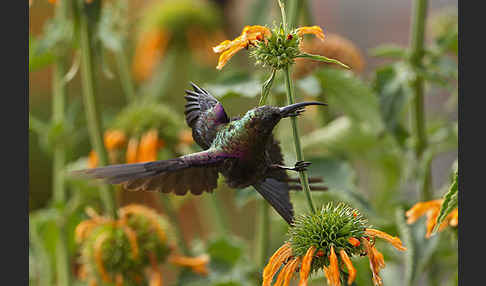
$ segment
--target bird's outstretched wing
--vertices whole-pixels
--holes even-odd
[[[218,169],[219,164],[225,159],[232,157],[211,149],[173,159],[142,163],[114,165],[86,170],[76,171],[77,174],[87,177],[99,179],[104,179],[107,183],[116,184],[122,184],[126,190],[141,191],[157,191],[167,193],[174,193],[177,195],[185,195],[189,190],[193,195],[198,195],[204,192],[210,192],[217,187]]]
[[[186,122],[192,129],[194,140],[204,149],[208,149],[216,134],[217,130],[220,125],[228,123],[230,121],[221,103],[205,90],[190,82],[194,90],[185,90],[186,94],[185,98],[187,102],[185,106],[185,116]]]
[[[289,189],[289,185],[285,182],[279,181],[275,179],[271,178],[267,178],[261,183],[252,186],[263,196],[265,200],[269,202],[276,211],[286,220],[288,224],[292,224],[294,219],[293,207],[290,201]]]

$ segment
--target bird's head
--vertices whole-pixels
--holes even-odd
[[[262,133],[271,132],[277,123],[282,119],[288,117],[294,117],[300,115],[304,111],[306,106],[313,105],[328,105],[320,102],[301,102],[282,107],[264,106],[258,107],[247,112],[246,116],[248,120],[250,129],[251,128],[257,129],[258,133]]]

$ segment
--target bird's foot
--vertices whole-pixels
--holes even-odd
[[[298,109],[288,114],[287,117],[296,117],[302,114],[305,110],[305,108],[302,108]]]
[[[308,166],[309,166],[313,163],[306,161],[300,161],[296,162],[293,169],[292,170],[299,172],[306,171]]]

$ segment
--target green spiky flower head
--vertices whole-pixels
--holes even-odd
[[[256,60],[256,64],[264,67],[269,66],[275,69],[281,69],[290,64],[294,64],[294,60],[300,53],[299,47],[300,39],[297,35],[295,29],[288,34],[286,34],[282,26],[271,29],[271,37],[255,42],[255,49],[252,50],[251,54]]]
[[[367,227],[367,219],[362,216],[359,211],[350,207],[343,203],[336,204],[329,203],[314,214],[307,214],[296,217],[294,225],[289,229],[289,241],[294,255],[303,257],[309,248],[313,246],[316,248],[315,253],[315,257],[312,261],[312,271],[320,269],[325,265],[329,265],[329,254],[333,245],[335,250],[342,249],[350,256],[360,255],[363,251],[362,245],[359,242],[364,235]]]

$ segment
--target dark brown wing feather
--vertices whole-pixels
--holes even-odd
[[[211,193],[217,186],[218,172],[216,167],[194,167],[174,172],[164,172],[152,177],[135,179],[122,183],[123,188],[132,191],[156,191],[164,193],[173,193],[177,195],[184,195],[189,192],[195,195],[199,195],[205,192]]]

